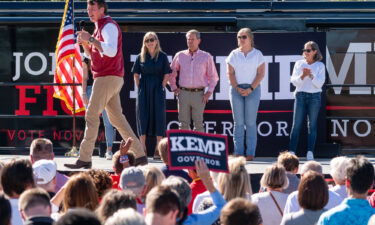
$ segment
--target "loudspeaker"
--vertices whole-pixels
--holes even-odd
[[[342,153],[341,145],[337,143],[317,143],[315,147],[314,156],[316,158],[333,158],[341,155]]]
[[[106,142],[100,142],[99,147],[99,157],[105,157],[105,155],[107,147]],[[118,141],[114,141],[113,143],[112,150],[113,154],[119,150],[120,144],[122,142]]]

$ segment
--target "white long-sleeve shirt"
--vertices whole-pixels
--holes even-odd
[[[100,42],[103,50],[103,54],[109,57],[113,57],[117,54],[118,36],[118,30],[115,24],[111,23],[107,23],[103,28],[102,30],[102,34],[104,41],[102,42]]]
[[[322,91],[322,87],[325,81],[325,65],[321,62],[318,61],[311,64],[309,64],[303,59],[301,60],[296,61],[291,78],[291,82],[296,88],[295,93],[298,92],[316,93]],[[303,68],[307,68],[311,70],[311,74],[313,75],[313,79],[307,76],[303,80],[300,78],[303,72]]]
[[[298,201],[298,191],[295,191],[290,194],[289,195],[286,201],[286,202],[284,210],[284,214],[292,213],[294,212],[298,212],[301,208]],[[328,210],[337,206],[341,203],[343,199],[336,193],[330,190],[328,192],[329,198],[327,203],[324,208]]]

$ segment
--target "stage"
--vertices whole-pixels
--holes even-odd
[[[262,174],[265,170],[266,167],[276,162],[276,158],[272,157],[260,157],[255,159],[255,161],[247,162],[246,167],[249,174]],[[107,160],[98,156],[93,156],[93,169],[101,169],[105,170],[109,172],[113,172],[112,167],[112,160]],[[65,173],[68,173],[72,171],[78,171],[76,170],[69,169],[63,166],[64,163],[74,163],[76,159],[75,157],[56,156],[55,161],[58,166],[58,171]],[[321,163],[323,167],[323,173],[327,175],[329,172],[329,167],[330,159],[324,158],[316,158],[315,160]],[[9,161],[15,158],[29,158],[29,155],[0,155],[0,161],[5,162]],[[163,164],[161,160],[154,160],[149,157],[148,160],[150,165],[162,168]],[[375,165],[375,155],[367,155],[366,157]],[[307,161],[303,156],[300,160],[300,167]],[[355,157],[353,154],[347,157]],[[78,170],[81,171],[82,169]]]

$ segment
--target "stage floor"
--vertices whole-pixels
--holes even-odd
[[[249,174],[262,174],[265,170],[266,167],[276,162],[276,158],[272,157],[260,157],[255,159],[255,161],[247,162],[246,167]],[[93,156],[93,169],[102,169],[107,171],[112,172],[112,160],[107,160],[98,156]],[[75,163],[76,158],[72,157],[56,156],[55,160],[58,166],[58,170],[61,172],[67,173],[71,171],[76,171],[67,168],[62,165],[65,163]],[[0,155],[0,161],[5,162],[9,161],[14,158],[29,158],[29,155]],[[319,158],[315,160],[319,162],[323,165],[323,174],[329,174],[329,167],[330,159]],[[149,164],[158,167],[162,167],[163,165],[162,161],[158,160],[153,160],[152,158],[148,158]],[[374,155],[367,155],[366,157],[375,165],[375,159]],[[306,162],[306,158],[300,158],[300,167]],[[348,157],[355,157],[354,155]]]

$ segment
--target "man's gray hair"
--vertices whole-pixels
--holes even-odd
[[[198,40],[199,39],[201,38],[200,32],[198,30],[194,29],[190,30],[186,33],[186,36],[190,34],[194,34]]]
[[[347,157],[343,156],[339,157],[337,157],[333,158],[330,162],[330,175],[335,179],[342,182],[345,181],[346,177],[346,170],[348,166],[349,160]]]
[[[180,198],[180,202],[182,207],[187,207],[189,204],[192,198],[191,193],[191,189],[189,185],[189,184],[184,178],[176,176],[169,176],[168,178],[163,181],[161,185],[167,186],[171,188],[177,192],[179,194]]]
[[[144,218],[144,217],[132,208],[129,208],[125,209],[121,209],[119,210],[110,217],[107,220],[104,225],[146,225]]]
[[[316,172],[320,174],[323,174],[322,167],[322,166],[319,162],[315,161],[309,161],[304,164],[303,165],[301,168],[301,175],[302,175],[308,171],[311,170]]]

